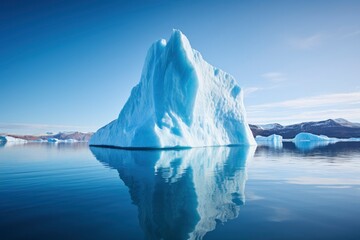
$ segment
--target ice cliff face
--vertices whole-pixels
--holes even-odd
[[[227,145],[252,145],[256,144],[246,120],[246,116],[241,89],[232,76],[212,66],[203,59],[200,53],[191,48],[189,41],[179,30],[174,30],[169,41],[161,40],[153,44],[150,48],[147,55],[139,84],[134,87],[128,100],[121,111],[118,118],[97,131],[90,140],[90,145],[102,145],[124,147],[145,147],[152,148],[193,147]]]

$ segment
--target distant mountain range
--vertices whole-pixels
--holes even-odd
[[[290,125],[284,126],[278,123],[262,125],[254,125],[250,124],[251,130],[254,136],[260,135],[263,136],[268,136],[274,134],[281,135],[283,138],[288,139],[294,138],[297,134],[301,132],[305,132],[312,133],[318,135],[325,135],[329,137],[344,138],[356,138],[360,137],[360,123],[353,123],[348,121],[344,119],[338,118],[340,119],[330,119],[322,121],[314,122],[305,122],[297,124]]]
[[[88,142],[91,137],[93,133],[92,132],[88,133],[76,132],[59,132],[61,133],[53,134],[49,134],[37,136],[35,135],[21,135],[7,134],[3,134],[5,135],[16,138],[24,139],[25,140],[32,141],[47,140],[50,138],[54,138],[60,140],[68,140],[72,139],[78,141],[84,142]]]

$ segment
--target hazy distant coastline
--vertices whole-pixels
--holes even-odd
[[[0,133],[0,136],[7,136],[12,137],[18,139],[22,139],[28,141],[35,141],[33,142],[40,141],[63,141],[72,140],[78,142],[88,142],[91,137],[93,134],[93,132],[86,133],[78,132],[61,132],[54,134],[52,133],[40,135],[21,135],[5,133]]]

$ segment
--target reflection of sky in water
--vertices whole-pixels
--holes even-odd
[[[321,147],[309,149],[305,151],[292,143],[284,143],[284,148],[280,150],[271,148],[258,148],[255,155],[257,163],[252,169],[251,179],[284,181],[293,184],[333,185],[360,185],[360,179],[359,173],[360,167],[360,143],[350,143],[341,142],[334,144],[322,145]]]

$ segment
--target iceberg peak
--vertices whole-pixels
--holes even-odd
[[[192,50],[190,43],[186,36],[179,30],[175,29],[173,29],[173,31],[169,41],[169,44],[171,44],[175,47],[180,48],[182,48],[186,50]]]
[[[200,53],[192,49],[189,41],[185,35],[179,30],[174,29],[168,42],[163,39],[156,42],[148,50],[139,84],[134,87],[128,100],[121,111],[117,119],[97,131],[90,140],[90,145],[101,145],[131,148],[159,148],[192,147],[230,145],[252,145],[256,144],[246,120],[246,115],[242,97],[242,90],[233,77],[219,69],[215,68],[201,58]]]

